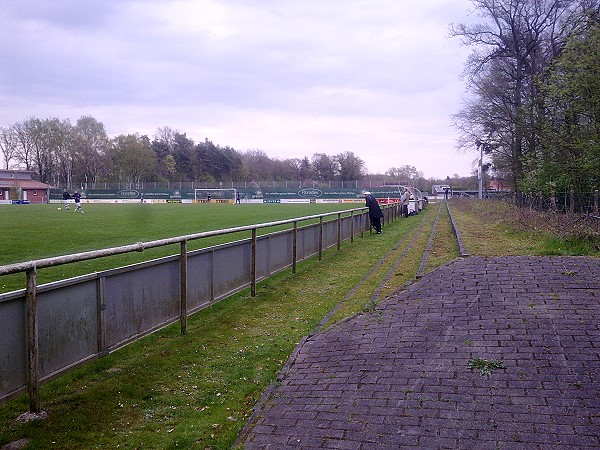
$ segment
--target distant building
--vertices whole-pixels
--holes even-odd
[[[447,192],[450,197],[452,194],[452,188],[448,185],[433,185],[432,188],[432,197],[436,198],[444,198],[445,196]]]
[[[494,178],[490,180],[489,188],[492,190],[501,191],[511,191],[511,187],[509,182],[503,179],[498,178]]]
[[[47,203],[49,199],[49,195],[50,185],[32,179],[33,172],[29,171],[11,170],[0,170],[0,203]]]

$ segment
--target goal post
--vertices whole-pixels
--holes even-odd
[[[237,189],[233,188],[223,188],[219,189],[215,188],[208,189],[200,188],[196,188],[194,191],[194,203],[204,203],[208,202],[215,203],[235,203],[237,196]]]

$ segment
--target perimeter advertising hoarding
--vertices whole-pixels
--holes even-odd
[[[263,188],[253,188],[245,189],[237,189],[243,201],[255,201],[267,203],[307,203],[311,201],[326,202],[337,202],[341,201],[348,202],[362,202],[364,198],[363,189],[316,188],[298,189]],[[132,189],[89,189],[80,191],[83,201],[100,202],[128,203],[134,200],[140,201],[142,197],[145,202],[186,202],[195,198],[193,189],[146,189],[142,190]],[[385,203],[388,198],[396,200],[400,194],[397,189],[381,187],[369,189],[373,195]],[[52,189],[50,193],[50,201],[62,201],[62,189]]]

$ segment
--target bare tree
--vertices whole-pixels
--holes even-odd
[[[514,188],[522,178],[527,158],[538,151],[539,135],[541,127],[540,112],[543,107],[543,102],[537,90],[536,77],[543,74],[553,57],[559,52],[570,30],[577,26],[576,18],[582,7],[581,1],[571,0],[473,0],[474,5],[484,21],[480,24],[451,26],[450,35],[461,39],[463,44],[473,47],[473,52],[467,62],[466,73],[470,88],[475,97],[454,119],[463,134],[461,145],[465,145],[470,138],[473,146],[483,142],[491,144],[488,148],[507,157]],[[486,105],[491,103],[494,107],[490,108]]]
[[[154,135],[154,140],[159,142],[163,144],[166,149],[168,154],[172,154],[175,144],[175,137],[179,132],[165,125],[162,127],[158,127]]]
[[[18,144],[16,154],[18,161],[22,164],[24,169],[28,171],[32,170],[34,148],[32,140],[33,141],[28,125],[28,120],[23,120],[25,121],[15,123],[12,127],[16,136]]]
[[[12,160],[16,159],[17,155],[18,147],[18,138],[15,131],[12,126],[5,128],[0,128],[0,151],[2,152],[3,160],[5,165],[5,169],[9,170]]]
[[[251,180],[257,181],[268,180],[273,180],[274,178],[273,162],[263,150],[257,149],[253,150],[248,150],[241,155],[242,163],[247,177]]]
[[[100,176],[104,174],[108,165],[107,156],[107,151],[109,143],[109,139],[103,123],[98,121],[93,116],[82,116],[78,120],[74,129],[74,147],[71,152],[71,160],[72,168],[75,172],[75,176],[85,183],[90,183],[94,184]]]

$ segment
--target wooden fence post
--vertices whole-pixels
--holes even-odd
[[[339,251],[341,247],[341,213],[338,213],[337,218],[337,250]]]
[[[320,260],[322,259],[323,247],[323,217],[320,217],[319,228],[319,236],[318,255],[318,259]]]
[[[251,248],[252,246],[251,257],[251,296],[254,297],[256,296],[256,264],[257,242],[257,232],[256,228],[252,228],[252,243]]]
[[[37,311],[37,285],[36,283],[37,269],[34,265],[34,267],[26,271],[26,280],[27,284],[26,291],[26,300],[27,310],[26,314],[27,320],[27,339],[28,361],[28,389],[30,404],[30,413],[38,413],[40,410],[40,402],[39,391],[40,387],[39,370],[38,322]]]
[[[106,315],[105,292],[106,276],[100,276],[97,280],[97,285],[96,289],[97,293],[96,297],[97,305],[98,323],[97,332],[98,354],[99,358],[109,354],[106,344]]]
[[[180,326],[182,335],[186,334],[187,330],[187,270],[188,266],[187,261],[187,240],[183,240],[180,244]]]
[[[292,265],[292,273],[296,273],[297,261],[297,243],[298,229],[298,225],[297,221],[294,221],[293,235],[293,239],[292,260],[293,258]]]

